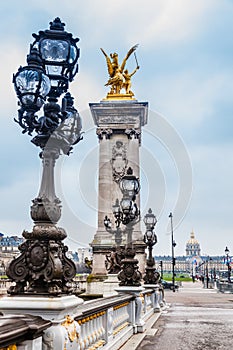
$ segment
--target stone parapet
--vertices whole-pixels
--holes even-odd
[[[30,348],[31,350],[42,349],[42,336],[44,331],[51,326],[52,322],[45,320],[38,316],[26,315],[20,314],[22,315],[8,315],[0,316],[0,348],[9,348],[16,349],[20,344],[20,349],[25,350]]]

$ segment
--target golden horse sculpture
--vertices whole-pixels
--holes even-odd
[[[123,60],[121,64],[119,64],[118,59],[118,53],[110,53],[110,58],[102,48],[100,48],[106,59],[107,66],[109,75],[109,79],[105,86],[110,86],[110,91],[107,95],[107,98],[111,99],[112,98],[132,98],[134,95],[131,89],[131,77],[135,74],[139,67],[135,53],[135,51],[138,45],[134,45],[128,52]],[[133,52],[136,60],[137,66],[133,72],[129,73],[125,66],[128,59]],[[124,88],[125,90],[125,94],[121,94],[121,90]]]

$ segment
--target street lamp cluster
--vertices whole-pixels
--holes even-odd
[[[31,46],[27,59],[28,66],[20,67],[18,71],[13,77],[13,82],[19,101],[18,120],[16,120],[23,129],[23,133],[28,133],[30,136],[34,130],[37,134],[32,140],[32,142],[43,149],[51,136],[59,126],[61,130],[65,120],[69,119],[69,124],[66,120],[66,125],[73,125],[70,128],[70,133],[76,131],[76,140],[73,138],[69,148],[67,139],[68,129],[66,133],[64,140],[60,136],[60,145],[67,155],[70,151],[71,145],[77,143],[80,138],[81,122],[76,110],[73,106],[73,99],[69,92],[64,96],[62,102],[62,108],[57,102],[59,97],[63,94],[67,92],[70,82],[72,81],[78,70],[79,49],[76,44],[79,40],[73,38],[71,34],[64,31],[64,25],[58,17],[52,22],[50,22],[50,30],[40,31],[39,35],[33,34],[35,41]],[[44,115],[39,118],[35,113],[39,111],[44,104],[44,106]],[[48,102],[45,105],[46,98]]]
[[[127,237],[127,242],[123,251],[119,249],[118,251],[114,250],[115,265],[120,266],[121,268],[118,274],[118,278],[120,281],[119,286],[140,286],[141,284],[142,275],[138,269],[138,260],[134,258],[135,256],[135,252],[132,235],[134,225],[140,221],[140,212],[135,202],[137,193],[138,195],[140,188],[138,179],[134,176],[131,168],[129,168],[126,175],[121,178],[119,185],[123,196],[120,202],[117,198],[116,201],[112,208],[113,208],[113,214],[115,219],[116,229],[112,229],[112,224],[110,219],[105,215],[104,224],[107,231],[115,235],[115,241],[118,249],[119,248],[122,241],[122,233],[125,232]],[[146,275],[143,277],[145,284],[157,284],[160,276],[155,267],[155,262],[152,253],[153,246],[157,243],[157,237],[154,232],[154,228],[157,222],[157,219],[150,208],[144,218],[144,222],[146,226],[146,232],[144,236],[144,242],[148,248],[149,253],[146,266]],[[124,231],[121,230],[120,226],[122,223],[125,227]],[[108,271],[110,274],[112,265]],[[111,270],[116,273],[116,269]],[[119,253],[121,257],[119,261]]]
[[[7,291],[11,294],[32,293],[37,293],[53,295],[72,293],[74,289],[73,278],[77,272],[73,261],[66,256],[67,248],[62,241],[67,236],[65,230],[55,226],[61,216],[61,203],[55,194],[54,173],[55,163],[61,153],[69,155],[73,146],[81,140],[81,119],[73,104],[73,98],[68,91],[69,84],[74,78],[78,70],[79,49],[77,46],[78,38],[74,39],[72,35],[64,30],[64,25],[58,17],[50,25],[49,29],[32,35],[35,39],[30,47],[30,51],[27,57],[27,66],[19,68],[18,72],[13,77],[13,82],[19,101],[18,119],[14,120],[23,128],[23,133],[27,133],[31,136],[35,133],[31,141],[37,146],[41,148],[40,157],[43,163],[43,170],[39,194],[33,201],[31,208],[31,216],[34,222],[34,226],[32,232],[23,231],[25,242],[19,247],[21,254],[11,262],[7,270],[7,274],[16,283]],[[44,104],[43,116],[36,115]],[[63,95],[61,107],[58,103],[58,99]]]
[[[142,277],[137,265],[139,260],[134,259],[135,251],[132,240],[133,227],[140,219],[140,212],[135,202],[136,196],[139,192],[140,188],[139,181],[133,173],[132,168],[128,168],[126,175],[121,178],[119,185],[123,196],[120,202],[117,198],[113,208],[113,214],[115,219],[116,227],[116,231],[111,231],[119,234],[120,225],[122,224],[125,226],[125,230],[127,237],[127,242],[122,256],[121,263],[121,269],[118,275],[118,279],[120,280],[119,286],[139,286],[141,285],[140,281]],[[106,229],[109,230],[111,226],[111,221],[106,215],[104,222]]]

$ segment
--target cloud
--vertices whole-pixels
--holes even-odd
[[[151,100],[154,106],[160,110],[162,110],[169,120],[173,119],[173,123],[178,123],[179,127],[183,123],[187,125],[190,129],[201,124],[206,118],[209,118],[215,114],[216,103],[220,101],[225,102],[230,101],[230,91],[232,91],[232,73],[228,71],[220,71],[214,72],[210,75],[206,75],[204,76],[195,70],[183,70],[183,71],[169,76],[158,77],[159,78],[154,85],[152,80],[149,86],[150,95],[149,100]],[[152,95],[156,95],[156,102],[153,100]]]
[[[182,0],[173,1],[173,0],[167,1],[150,1],[149,5],[145,6],[143,10],[141,8],[133,11],[133,16],[136,15],[140,20],[140,25],[137,25],[136,30],[128,35],[133,41],[133,37],[148,47],[154,47],[164,45],[176,45],[180,42],[183,43],[190,40],[194,36],[199,34],[203,25],[202,19],[204,14],[212,7],[216,5],[216,1],[201,1],[189,2]]]
[[[85,1],[85,6],[71,0],[67,0],[65,6],[62,0],[48,2],[43,0],[36,4],[37,18],[52,20],[56,16],[60,16],[63,21],[67,23],[67,30],[81,36],[81,40],[88,38],[88,47],[95,46],[97,42],[104,42],[110,44],[114,41],[114,45],[118,46],[124,42],[130,45],[137,42],[143,43],[148,48],[163,45],[176,45],[180,42],[188,41],[192,37],[198,35],[206,24],[203,18],[207,13],[211,14],[215,9],[219,7],[219,2],[215,0],[198,1],[175,0],[147,0],[146,5],[142,7],[139,0],[130,0],[126,2],[122,0],[110,3],[106,0],[98,0],[94,1],[90,0]],[[24,2],[25,12],[35,17],[34,6],[29,0]],[[17,12],[17,21],[21,27],[25,27],[25,14],[20,16]],[[54,7],[56,3],[56,15],[54,15]]]

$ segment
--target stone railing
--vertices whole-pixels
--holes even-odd
[[[118,349],[119,342],[124,343],[134,332],[135,323],[134,308],[133,302],[134,304],[135,297],[130,295],[120,295],[96,300],[89,302],[85,302],[79,309],[80,314],[75,317],[75,319],[78,323],[80,327],[79,345],[81,349],[96,349],[100,347],[107,348],[115,349]],[[116,343],[118,345],[114,347]]]
[[[75,312],[72,316],[68,315],[58,322],[55,320],[45,320],[39,316],[32,316],[12,315],[0,316],[0,350],[24,350],[28,349],[33,350],[94,350],[101,347],[104,350],[118,350],[134,333],[144,332],[146,328],[146,321],[152,316],[154,312],[159,312],[164,305],[162,289],[158,286],[151,288],[136,288],[126,292],[121,292],[117,295],[85,302],[79,305]]]
[[[119,295],[100,299],[85,303],[79,308],[80,314],[75,317],[80,327],[80,334],[79,343],[80,349],[87,349],[92,350],[97,349],[101,346],[103,350],[109,349],[114,350],[119,349],[133,334],[137,333],[144,332],[146,325],[146,321],[152,316],[154,312],[159,312],[165,305],[163,291],[158,285],[156,288],[139,291],[133,291],[129,293],[120,293]]]
[[[53,324],[49,321],[43,320],[40,316],[17,315],[10,316],[8,315],[0,317],[0,350],[33,350],[42,349],[42,339],[43,331],[51,326]]]

